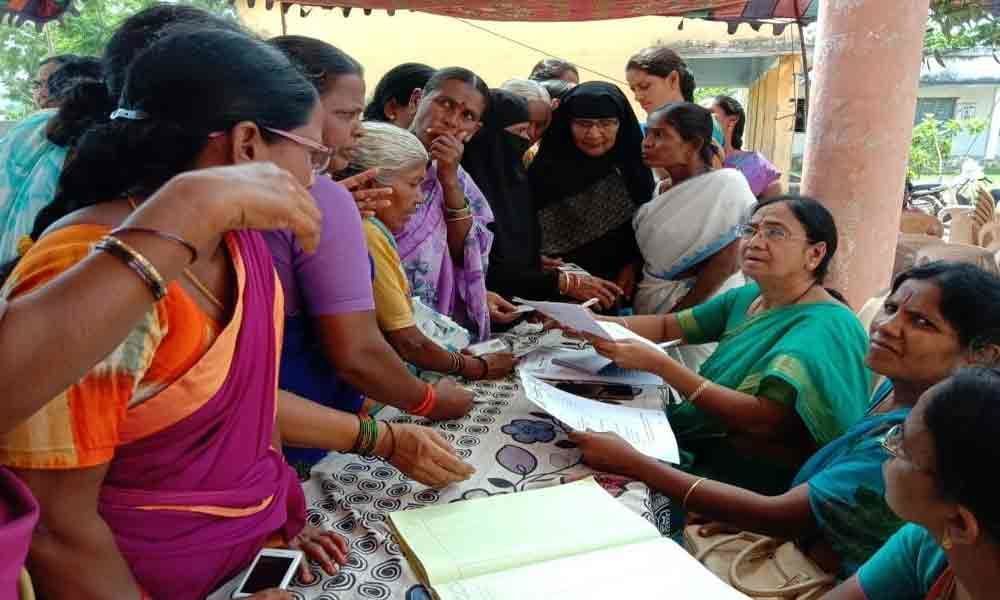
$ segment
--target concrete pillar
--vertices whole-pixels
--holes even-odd
[[[840,233],[840,245],[830,284],[845,294],[855,309],[889,283],[899,224],[906,169],[920,73],[923,36],[928,14],[929,0],[825,0],[820,7],[804,165],[802,192],[822,200],[835,216]]]

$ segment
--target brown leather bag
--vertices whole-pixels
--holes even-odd
[[[836,585],[836,579],[822,570],[792,543],[749,532],[723,533],[706,536],[701,533],[703,525],[691,525],[684,529],[685,544],[689,552],[710,570],[733,587],[749,597],[760,600],[816,600]]]

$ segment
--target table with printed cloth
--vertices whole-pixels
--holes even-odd
[[[469,480],[436,491],[409,479],[385,461],[334,452],[313,469],[311,479],[303,483],[308,505],[307,520],[311,525],[341,533],[350,543],[348,562],[336,576],[327,576],[315,564],[311,570],[320,577],[310,586],[296,582],[291,589],[296,600],[380,600],[385,599],[430,600],[431,596],[420,583],[390,531],[387,515],[392,512],[558,485],[594,472],[581,463],[581,454],[566,437],[566,428],[529,401],[521,391],[516,375],[505,380],[467,384],[476,394],[476,402],[470,413],[462,419],[433,425],[477,471]],[[665,534],[669,533],[669,500],[638,481],[606,474],[596,474],[597,481],[621,502],[656,525]],[[666,388],[650,389],[630,404],[644,408],[663,407]],[[378,418],[400,423],[428,423],[389,407],[380,411]],[[212,595],[211,600],[228,599],[233,583]]]

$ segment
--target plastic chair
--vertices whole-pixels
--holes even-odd
[[[1000,223],[994,221],[986,224],[979,231],[978,239],[979,245],[984,248],[988,248],[1000,241]]]
[[[978,241],[977,237],[978,227],[974,219],[973,213],[967,209],[967,211],[962,213],[956,213],[952,219],[950,225],[948,242],[966,244],[976,246]]]
[[[972,245],[960,244],[942,243],[935,245],[930,245],[920,249],[916,256],[915,265],[919,266],[930,262],[941,261],[959,262],[971,264],[996,275],[1000,275],[1000,270],[994,252],[982,247]]]
[[[901,217],[900,228],[900,233],[915,234],[927,234],[938,238],[942,238],[944,233],[944,226],[935,216],[920,212],[904,212]]]

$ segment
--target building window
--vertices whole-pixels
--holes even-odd
[[[796,99],[796,110],[794,132],[797,133],[805,133],[806,129],[806,117],[807,107],[805,98]]]
[[[948,121],[955,117],[957,98],[918,98],[917,105],[914,124],[918,124],[924,120],[927,115],[932,115],[937,121]]]

